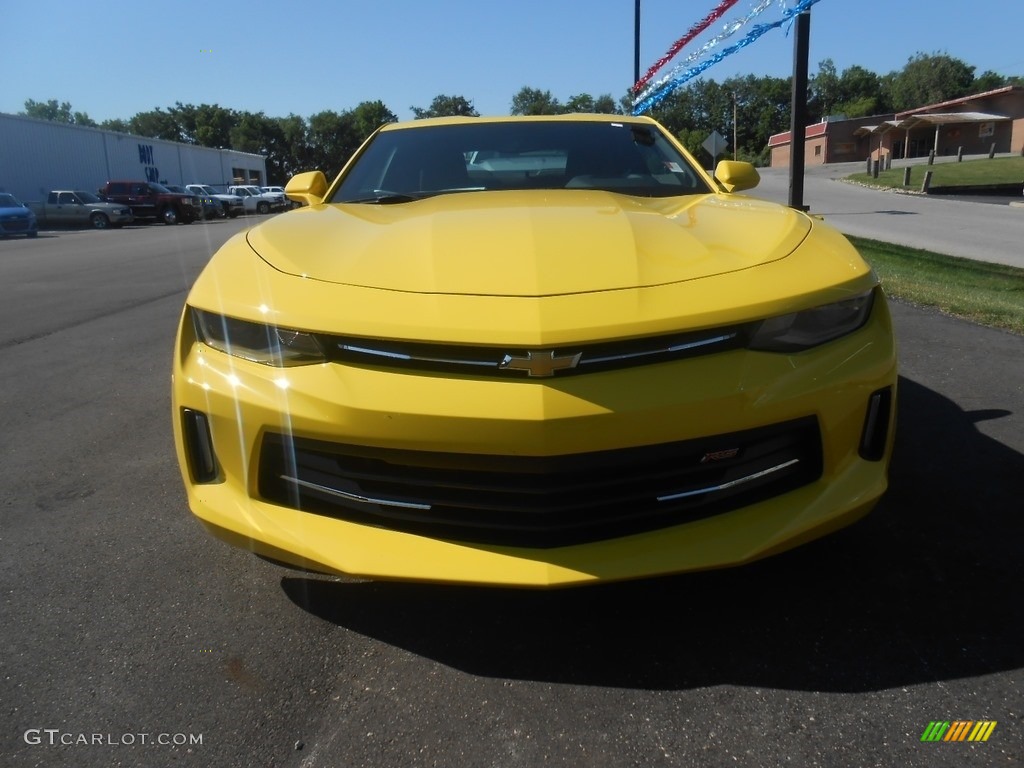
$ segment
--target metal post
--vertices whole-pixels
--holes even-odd
[[[807,99],[810,15],[809,10],[798,14],[796,19],[794,45],[794,72],[792,85],[790,183],[789,206],[801,210],[808,210],[803,201],[804,185],[806,125],[807,119]]]
[[[904,167],[903,182],[903,186],[909,186],[911,177],[911,166]]]
[[[738,153],[737,138],[737,98],[736,93],[734,90],[732,94],[733,102],[733,160],[737,160]]]
[[[921,189],[921,193],[928,193],[932,179],[933,171],[928,170],[930,171],[926,171],[922,184]]]

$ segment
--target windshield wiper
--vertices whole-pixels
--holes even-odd
[[[340,201],[340,202],[357,204],[364,203],[383,204],[404,203],[416,201],[442,194],[477,191],[482,191],[487,188],[480,186],[458,187],[416,193],[405,193],[386,190],[373,190],[373,196]]]
[[[339,201],[345,203],[365,204],[364,203],[382,204],[405,203],[419,200],[423,196],[406,193],[393,192],[388,190],[373,190],[373,196]]]

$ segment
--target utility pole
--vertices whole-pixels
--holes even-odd
[[[810,16],[810,10],[797,14],[794,44],[794,63],[791,104],[791,118],[789,206],[800,210],[809,209],[803,202],[805,158],[805,139],[807,116],[807,98]]]
[[[634,69],[633,84],[637,83],[640,79],[640,8],[641,0],[635,0],[634,49]]]

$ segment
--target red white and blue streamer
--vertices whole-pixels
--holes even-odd
[[[775,4],[776,0],[762,0],[759,4],[749,11],[747,15],[726,25],[723,32],[705,43],[696,51],[688,55],[684,61],[678,64],[656,82],[647,86],[642,92],[634,91],[634,104],[638,103],[657,91],[679,74],[708,54],[712,50],[731,37],[755,18]],[[785,9],[784,0],[781,0],[780,5]]]
[[[632,113],[637,116],[657,105],[677,89],[715,64],[749,45],[769,31],[783,26],[818,2],[820,0],[801,0],[792,7],[784,9],[781,18],[771,23],[755,25],[745,37],[696,65],[688,68],[675,76],[668,75],[635,99]],[[688,58],[687,62],[712,48],[740,27],[733,25],[733,31],[721,36],[702,47],[701,51]],[[741,26],[772,4],[772,0],[766,0],[747,16],[739,26]]]
[[[685,35],[673,43],[669,50],[648,69],[644,76],[640,78],[631,90],[635,94],[640,93],[652,77],[673,58],[682,48],[705,30],[713,23],[722,17],[735,4],[740,0],[723,0],[699,22],[691,27]]]

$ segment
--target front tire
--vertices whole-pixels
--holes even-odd
[[[257,213],[262,214],[267,214],[270,209],[269,204],[265,202],[261,202],[257,204]]]
[[[159,218],[166,225],[172,225],[177,224],[179,219],[177,211],[172,207],[166,207],[161,210]]]
[[[90,216],[90,222],[93,229],[106,229],[110,226],[110,222],[108,218],[105,214],[96,212]]]

